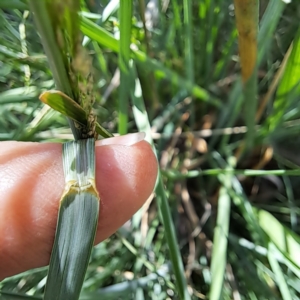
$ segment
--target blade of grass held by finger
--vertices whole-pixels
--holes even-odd
[[[69,142],[63,145],[63,164],[65,176],[65,189],[61,198],[55,239],[52,251],[48,276],[44,297],[45,300],[54,300],[58,299],[71,300],[75,300],[79,298],[80,293],[84,278],[88,265],[90,256],[94,242],[96,230],[98,222],[99,208],[99,196],[95,186],[95,155],[94,157],[95,139],[86,139],[82,140]]]

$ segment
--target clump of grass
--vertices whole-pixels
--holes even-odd
[[[254,72],[250,82],[242,78],[245,50],[238,50],[238,27],[232,1],[180,1],[162,2],[160,6],[154,1],[134,3],[132,7],[112,1],[94,1],[81,8],[81,18],[76,25],[91,42],[85,44],[93,59],[97,89],[95,111],[101,121],[101,125],[113,132],[125,133],[138,129],[147,133],[147,138],[155,147],[161,171],[155,197],[133,217],[130,224],[121,228],[118,233],[94,248],[80,298],[127,299],[299,299],[300,264],[298,260],[299,232],[298,188],[299,182],[298,135],[299,57],[298,5],[295,0],[288,4],[282,1],[254,1],[253,27],[259,28],[253,50],[257,52],[253,57]],[[64,141],[71,136],[65,119],[58,113],[44,108],[37,98],[41,91],[53,89],[53,82],[35,33],[31,16],[25,13],[26,3],[18,0],[8,6],[4,1],[0,4],[3,41],[0,53],[2,64],[0,71],[0,110],[3,117],[0,121],[0,139],[5,140]],[[41,297],[45,283],[45,268],[7,278],[1,284],[1,297]],[[146,11],[146,18],[139,14]]]

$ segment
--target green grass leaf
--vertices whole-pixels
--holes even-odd
[[[44,297],[45,300],[75,300],[79,298],[94,242],[98,222],[99,208],[99,196],[95,186],[95,139],[87,139],[65,143],[63,147],[63,161],[65,177],[65,190],[62,196],[60,203],[58,219],[54,243],[51,256],[48,275]]]
[[[293,48],[291,53],[288,59],[286,67],[281,80],[278,87],[273,107],[273,111],[267,122],[269,125],[269,130],[273,131],[283,122],[283,117],[287,110],[298,98],[300,94],[300,33],[299,29],[293,43]]]
[[[300,237],[295,233],[281,224],[273,215],[268,212],[264,210],[259,210],[257,213],[259,224],[264,231],[275,246],[279,249],[281,253],[289,259],[295,266],[300,267],[300,255],[299,257],[300,249]]]
[[[208,92],[202,88],[197,85],[192,83],[184,78],[180,76],[173,71],[165,67],[158,61],[147,57],[146,54],[141,51],[137,50],[131,50],[131,57],[146,70],[153,71],[158,79],[166,79],[171,82],[175,85],[184,88],[190,92],[193,96],[203,101],[209,102],[211,105],[220,106],[220,101],[210,96]],[[119,52],[119,41],[116,39],[108,32],[106,30],[87,19],[82,17],[81,22],[81,31],[90,38],[96,41],[101,45],[110,49],[115,52]]]
[[[176,280],[178,293],[179,293],[180,299],[189,300],[190,296],[187,287],[187,283],[184,274],[184,269],[182,259],[179,251],[177,238],[176,237],[175,227],[172,219],[167,197],[165,191],[163,180],[159,170],[156,187],[156,193],[159,210],[165,230],[165,236],[168,246],[173,269]],[[148,116],[142,96],[141,90],[140,83],[137,76],[134,63],[131,70],[132,77],[135,78],[135,83],[131,89],[131,96],[133,108],[133,111],[136,123],[140,131],[146,132],[146,139],[152,144],[154,152],[156,153],[156,150],[153,144],[153,141],[151,137],[151,128]]]
[[[50,106],[50,107],[71,119],[78,122],[84,126],[86,126],[88,121],[86,113],[81,106],[69,97],[62,92],[53,90],[54,91],[49,91],[45,92],[40,95],[40,100],[44,103]],[[95,131],[103,137],[110,137],[114,136],[110,133],[97,122],[96,121],[96,126]]]
[[[211,279],[210,292],[209,292],[211,300],[218,300],[222,298],[223,285],[226,265],[227,263],[227,247],[228,241],[229,227],[231,200],[229,194],[229,190],[231,189],[231,185],[232,177],[229,175],[219,175],[219,179],[223,186],[220,188],[218,202],[218,211],[217,216],[216,225],[214,229],[213,246],[211,264]],[[228,170],[232,169],[232,166],[228,165]]]
[[[130,55],[131,35],[132,11],[132,1],[121,1],[119,10],[120,28],[120,35],[118,59],[118,63],[120,71],[119,101],[119,115],[118,132],[122,135],[127,133],[128,119],[128,115],[129,101],[131,78],[129,68]]]
[[[288,285],[285,279],[285,277],[280,265],[277,260],[273,250],[274,245],[271,243],[269,243],[268,253],[268,257],[272,270],[273,270],[276,277],[276,282],[280,290],[282,297],[283,300],[291,300],[293,299],[290,293]]]

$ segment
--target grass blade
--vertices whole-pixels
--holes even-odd
[[[300,249],[300,237],[289,229],[284,226],[274,217],[268,212],[264,210],[259,210],[257,214],[258,214],[258,218],[259,224],[269,238],[283,255],[287,257],[293,264],[299,268],[300,264],[300,255],[299,257]]]
[[[18,0],[2,0],[0,3],[0,8],[3,9],[15,9],[24,10],[28,9],[28,8],[27,4],[22,1]]]
[[[67,69],[64,63],[63,57],[60,51],[52,26],[51,20],[47,9],[45,0],[29,0],[30,9],[34,14],[34,18],[39,32],[41,37],[42,42],[53,76],[57,89],[63,92],[69,96],[69,97],[74,98],[72,89],[67,72]],[[76,129],[74,122],[72,120],[68,120],[73,133],[75,139],[79,139],[81,136],[80,130]]]
[[[286,113],[286,111],[294,101],[298,99],[300,92],[300,66],[300,30],[298,30],[297,34],[293,42],[291,54],[288,58],[287,64],[283,75],[278,87],[274,103],[273,114],[269,117],[268,122],[270,126],[269,130],[273,131],[276,127],[282,123],[284,114]]]
[[[158,204],[160,215],[164,226],[165,232],[165,236],[169,249],[170,256],[174,273],[176,280],[178,293],[181,299],[186,300],[190,299],[189,291],[188,293],[186,279],[184,273],[184,269],[176,235],[176,233],[169,206],[163,182],[160,171],[159,171],[156,188],[156,196]],[[137,125],[140,131],[146,131],[146,138],[152,145],[154,151],[156,155],[156,150],[153,144],[151,136],[151,128],[144,102],[142,95],[140,83],[137,76],[134,64],[132,70],[132,78],[136,78],[135,84],[131,86],[131,96],[133,108],[134,117]]]
[[[128,108],[130,89],[130,77],[129,66],[130,54],[131,34],[132,12],[132,1],[120,1],[119,15],[120,19],[120,28],[119,57],[118,55],[119,61],[120,76],[119,97],[119,117],[118,130],[121,135],[127,133],[128,115]]]
[[[181,299],[188,300],[190,299],[190,296],[187,287],[183,264],[178,245],[178,241],[177,241],[175,228],[172,219],[168,201],[165,192],[165,190],[160,172],[159,171],[158,177],[158,181],[156,189],[156,194],[158,205],[165,231],[165,235],[169,249],[170,256],[174,273],[176,280],[177,290]]]
[[[87,118],[86,113],[79,104],[65,94],[59,91],[54,90],[50,90],[45,92],[41,94],[39,98],[43,103],[48,105],[55,110],[66,116],[78,121],[80,123],[86,125],[87,121]]]
[[[66,116],[71,119],[87,127],[88,118],[86,113],[81,106],[69,97],[63,93],[59,91],[52,90],[45,92],[40,95],[40,100],[44,103],[48,105],[55,110]],[[97,133],[106,138],[114,136],[110,133],[97,122],[96,123],[96,127],[95,129]]]
[[[34,0],[29,1],[31,11],[34,13],[35,21],[42,40],[43,46],[48,59],[48,60],[57,88],[61,91],[72,97],[72,91],[64,63],[60,50],[57,44],[48,12],[46,8],[46,1]]]
[[[48,278],[45,291],[44,300],[51,300],[60,299],[69,300],[74,300],[78,299],[84,279],[93,245],[98,222],[99,206],[99,196],[95,186],[95,172],[94,139],[81,140],[65,143],[63,149],[63,157],[65,177],[66,184],[64,193],[61,199],[55,240],[51,256]]]
[[[263,15],[260,26],[259,30],[258,39],[258,65],[268,58],[267,52],[269,51],[271,43],[274,39],[274,33],[280,19],[282,15],[282,12],[286,6],[286,3],[283,1],[269,1],[267,8]]]
[[[0,292],[1,300],[41,300],[41,297],[27,296],[29,295],[15,293],[3,291]]]
[[[245,83],[249,80],[255,70],[257,54],[257,43],[258,21],[258,0],[235,0],[234,3],[235,7],[236,23],[238,31],[239,51],[240,55],[241,69],[243,81]]]
[[[273,250],[275,246],[271,243],[269,243],[268,254],[268,259],[271,267],[276,277],[276,281],[282,296],[282,299],[285,300],[291,300],[293,299],[291,295],[286,281],[280,266],[274,254],[274,252]]]
[[[286,5],[283,1],[270,1],[264,14],[261,23],[260,29],[258,35],[258,66],[267,58],[266,54],[270,46],[272,41],[274,41],[273,37],[275,33],[276,26],[277,26],[281,16],[282,12]],[[240,83],[237,83],[229,96],[230,104],[228,107],[224,107],[224,110],[221,110],[220,120],[218,123],[218,127],[228,127],[232,126],[236,121],[241,110],[241,104],[240,104],[243,99],[240,99],[241,89]],[[228,144],[228,136],[224,136],[222,143],[223,147]],[[215,144],[217,138],[213,138],[209,145]]]
[[[184,9],[184,14],[185,36],[185,53],[186,75],[188,80],[193,83],[194,81],[194,61],[193,42],[192,31],[193,27],[192,18],[192,1],[186,0],[183,1]]]
[[[211,266],[211,276],[210,297],[209,299],[213,300],[217,300],[221,299],[221,293],[222,295],[224,277],[227,260],[227,249],[229,228],[230,210],[231,202],[230,197],[228,191],[231,185],[231,176],[229,175],[224,176],[220,175],[220,180],[223,185],[220,190],[219,194],[218,205],[218,209],[216,225],[214,231],[213,246]]]
[[[183,88],[190,92],[193,96],[203,101],[209,102],[213,106],[220,107],[221,104],[219,100],[212,98],[206,90],[180,76],[175,72],[169,69],[164,66],[157,60],[148,58],[144,52],[137,50],[131,50],[131,57],[146,70],[153,71],[158,79],[166,79],[174,84]],[[92,39],[96,41],[101,45],[110,49],[115,52],[119,53],[119,41],[113,37],[110,33],[96,24],[87,19],[83,17],[81,20],[81,26],[80,28],[83,33]]]
[[[193,178],[206,175],[207,176],[217,176],[221,174],[240,175],[249,176],[249,177],[253,176],[257,177],[258,176],[268,176],[272,175],[277,176],[300,176],[300,171],[299,169],[291,170],[256,170],[246,169],[242,170],[238,169],[228,169],[214,168],[216,169],[198,170],[189,171],[183,174],[182,173],[175,170],[169,170],[163,171],[163,174],[170,178],[174,179]]]
[[[245,119],[248,129],[246,136],[246,147],[249,148],[253,142],[255,131],[255,118],[257,102],[257,49],[258,27],[258,14],[259,0],[250,0],[246,1],[242,0],[234,0],[236,21],[239,37],[238,39],[239,43],[239,50],[240,56],[242,77],[244,85],[244,99]]]
[[[4,92],[0,93],[0,104],[2,105],[12,103],[16,103],[24,101],[28,102],[32,101],[36,101],[41,90],[37,87],[32,86],[30,87],[24,87],[12,89]]]

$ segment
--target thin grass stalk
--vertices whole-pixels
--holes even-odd
[[[184,14],[184,26],[185,40],[184,38],[185,44],[185,57],[186,75],[187,79],[192,83],[194,83],[194,57],[193,34],[192,29],[193,31],[192,12],[192,8],[193,2],[189,0],[184,0],[183,4]]]
[[[299,28],[296,34],[291,47],[291,52],[287,60],[285,68],[276,92],[276,95],[273,106],[273,111],[271,115],[267,120],[268,130],[272,132],[282,124],[284,115],[289,107],[298,100],[300,92],[300,83],[299,79],[300,73],[300,66],[299,68],[300,60],[300,30]]]
[[[146,52],[148,56],[150,52],[150,35],[146,25],[146,19],[145,15],[146,11],[146,7],[145,0],[138,0],[139,12],[139,14],[141,18],[143,25],[144,32],[145,34],[144,41],[146,48]]]
[[[165,191],[163,180],[159,171],[156,187],[156,198],[158,203],[159,213],[163,223],[165,232],[165,236],[168,246],[173,269],[176,280],[176,285],[179,296],[180,299],[187,300],[191,300],[187,287],[187,282],[184,274],[184,268],[176,235],[175,227],[172,219],[167,197]],[[146,139],[151,143],[154,153],[157,155],[151,136],[151,128],[148,116],[143,98],[140,84],[136,72],[134,64],[131,69],[132,78],[136,78],[135,82],[131,86],[131,97],[133,108],[133,112],[136,123],[139,130],[146,132]]]
[[[231,187],[231,175],[219,175],[222,186],[219,192],[218,209],[216,225],[214,230],[213,247],[211,265],[211,278],[210,295],[209,300],[217,300],[221,299],[222,292],[223,288],[224,277],[227,261],[227,249],[229,229],[230,211],[231,204],[231,200],[228,191]]]
[[[286,4],[282,1],[270,1],[262,19],[260,29],[258,35],[258,53],[257,64],[258,66],[266,59],[266,54],[273,39],[274,33],[279,21],[283,10]],[[222,120],[218,122],[218,127],[231,127],[235,123],[238,116],[241,110],[241,103],[244,99],[240,96],[242,88],[240,82],[237,82],[233,91],[235,90],[237,91],[230,96],[230,103],[229,109],[225,109],[221,116],[220,120]],[[223,148],[228,144],[229,136],[223,136],[221,144],[221,148]],[[238,150],[236,156],[240,157],[245,148],[245,143],[243,142]],[[210,143],[211,148],[216,142],[218,138],[214,137]]]
[[[114,14],[119,8],[119,0],[112,0],[110,1],[109,1],[105,8],[103,10],[101,18],[100,18],[96,21],[98,25],[102,25],[105,23],[106,23],[110,16]],[[91,40],[89,37],[85,36],[82,44],[85,47],[89,44]]]
[[[149,80],[147,80],[147,74],[144,75],[143,86],[144,84],[144,90],[147,94],[152,104],[151,105],[154,110],[159,107],[159,101],[155,82],[155,78],[153,73],[152,71],[149,75]],[[139,13],[142,20],[144,32],[145,32],[144,43],[146,47],[146,52],[148,57],[151,57],[151,48],[150,43],[151,35],[147,27],[146,22],[146,7],[145,0],[139,0]],[[139,71],[139,72],[141,79],[143,75],[143,71],[142,67]]]
[[[181,22],[181,15],[180,8],[178,4],[179,1],[175,0],[171,0],[173,13],[173,21],[172,19],[176,31],[180,29],[182,25]]]
[[[269,49],[270,45],[273,40],[273,36],[275,32],[276,27],[279,21],[283,10],[286,5],[283,1],[270,1],[262,19],[260,29],[258,33],[258,65],[260,65],[264,60],[267,57],[266,54]],[[228,108],[221,111],[220,121],[218,123],[217,127],[232,127],[239,115],[241,110],[240,102],[244,100],[240,96],[242,88],[240,82],[237,82],[233,91],[229,97],[230,101]],[[228,143],[229,136],[223,136],[221,144],[222,144],[221,148],[224,148]],[[218,137],[213,137],[210,143],[210,148],[218,141]],[[240,148],[242,152],[244,148],[244,142]]]
[[[194,71],[194,54],[193,31],[193,27],[192,8],[193,2],[189,0],[184,0],[183,2],[184,18],[184,26],[185,40],[184,38],[185,43],[184,47],[185,51],[185,56],[186,76],[187,80],[189,80],[193,85],[195,80]],[[191,127],[193,128],[195,120],[195,114],[194,101],[191,101],[190,108],[189,106],[190,110],[191,118],[190,116],[191,123]]]
[[[289,288],[282,270],[278,261],[275,255],[274,256],[274,251],[275,245],[270,242],[268,248],[268,259],[271,267],[276,277],[276,282],[280,291],[283,300],[292,300],[293,298],[290,292]]]
[[[268,56],[267,54],[274,39],[274,33],[279,21],[282,17],[282,13],[286,6],[286,3],[283,1],[269,1],[267,8],[265,11],[261,21],[258,36],[258,57],[257,61],[259,66],[263,61],[265,61]]]
[[[291,178],[290,178],[287,176],[283,176],[282,180],[285,187],[285,189],[290,209],[290,224],[292,231],[297,232],[298,221],[297,205],[298,205],[295,200],[295,197],[292,184]],[[279,163],[279,169],[280,167],[282,169],[286,167],[280,164],[282,163]]]
[[[252,76],[256,66],[257,54],[257,45],[258,23],[258,0],[234,0],[235,13],[236,19],[236,24],[238,32],[239,52],[240,56],[241,70],[243,82],[246,83],[250,78]]]
[[[42,41],[43,47],[44,48],[57,89],[63,92],[71,98],[74,99],[74,97],[69,79],[59,47],[55,37],[49,15],[46,6],[46,0],[29,0],[30,9],[34,14],[34,19],[39,33]],[[81,137],[81,133],[75,126],[74,121],[68,119],[71,129],[75,139],[79,139]]]
[[[222,55],[221,57],[214,68],[212,79],[213,81],[219,80],[225,77],[226,77],[226,72],[228,69],[229,64],[230,66],[231,59],[235,50],[235,42],[237,38],[237,31],[234,27],[228,35],[228,39],[223,46]]]
[[[214,54],[215,44],[218,33],[221,27],[220,25],[220,21],[222,18],[223,13],[221,9],[221,3],[224,1],[216,0],[210,0],[206,2],[207,16],[205,16],[205,26],[206,28],[205,33],[206,37],[205,44],[205,50],[204,48],[205,53],[203,56],[204,60],[203,62],[205,73],[204,77],[205,79],[205,83],[207,84],[211,83],[212,71],[215,67],[213,66]]]
[[[286,66],[291,53],[292,52],[293,44],[291,44],[288,50],[285,54],[283,61],[281,63],[280,67],[277,71],[271,83],[267,93],[265,95],[261,101],[257,111],[256,114],[256,121],[259,122],[268,103],[275,91],[285,71]]]
[[[128,113],[130,89],[130,76],[129,67],[130,53],[131,35],[132,13],[132,1],[120,1],[119,15],[120,21],[120,28],[119,57],[120,80],[119,93],[119,115],[118,130],[121,135],[127,133],[128,119]]]
[[[247,177],[256,176],[254,177],[261,176],[267,176],[271,175],[276,176],[300,176],[300,169],[288,170],[281,169],[277,170],[262,170],[242,169],[244,170],[238,169],[226,169],[216,168],[198,171],[200,170],[193,170],[183,174],[181,172],[169,170],[167,171],[163,171],[163,175],[167,176],[168,178],[173,179],[194,178],[200,176],[217,176],[221,174],[240,175],[249,176]]]
[[[160,172],[159,171],[157,185],[155,190],[160,214],[164,227],[166,240],[169,248],[169,252],[176,281],[177,289],[180,299],[187,300],[191,299],[187,288],[187,284],[185,276],[184,268],[176,236],[176,232],[174,224],[172,219],[168,201],[165,192],[164,186]]]
[[[40,35],[42,42],[54,80],[56,85],[59,90],[65,93],[70,97],[73,98],[73,94],[66,70],[60,50],[57,43],[49,16],[46,6],[46,2],[42,0],[30,0],[29,2],[31,11],[34,13],[34,19],[36,23],[38,31]]]

